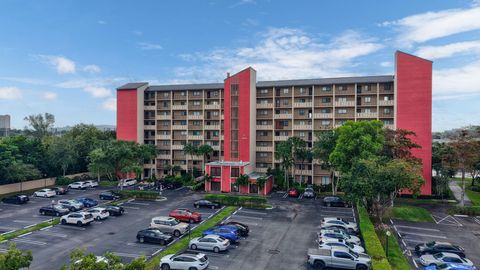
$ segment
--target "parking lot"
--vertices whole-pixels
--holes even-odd
[[[449,242],[453,244],[461,246],[465,249],[465,253],[468,259],[472,260],[475,265],[480,265],[480,237],[480,223],[477,223],[475,218],[469,217],[457,217],[444,214],[433,214],[434,223],[426,222],[411,222],[396,220],[392,222],[400,237],[401,246],[409,258],[409,262],[413,269],[424,269],[419,261],[419,257],[415,255],[414,250],[416,245],[432,241]]]

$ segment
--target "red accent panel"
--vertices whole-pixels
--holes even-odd
[[[422,147],[413,151],[413,155],[423,160],[423,176],[425,180],[425,184],[421,190],[421,194],[426,195],[431,195],[431,175],[432,171],[431,167],[432,147],[432,64],[433,62],[400,52],[396,52],[396,81],[397,85],[396,102],[396,108],[397,112],[396,119],[396,127],[399,128],[412,131],[416,133],[416,137],[411,138]]]
[[[130,90],[117,90],[117,140],[133,141],[137,141],[137,89],[132,89]]]

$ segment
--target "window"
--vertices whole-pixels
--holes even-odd
[[[183,91],[181,92],[180,93],[181,96],[185,96],[186,94],[187,93]]]
[[[301,93],[302,94],[306,93],[306,89],[302,87],[299,89],[300,94]]]
[[[163,95],[164,97],[168,97],[169,95],[169,93],[168,92],[164,92]]]
[[[303,132],[299,132],[299,137],[305,137],[305,132],[301,131]]]
[[[268,153],[262,152],[260,152],[259,155],[259,157],[264,158],[268,157]]]
[[[185,120],[181,120],[180,123],[180,125],[187,125],[187,121]]]
[[[268,110],[260,110],[259,113],[261,115],[268,115]]]
[[[289,89],[288,88],[284,88],[283,91],[284,94],[288,94],[289,93]]]
[[[266,99],[261,99],[260,102],[260,104],[268,104],[268,100]]]
[[[268,135],[267,131],[260,131],[259,134],[259,136],[267,136]]]
[[[326,92],[331,91],[331,86],[322,86],[321,90],[322,88],[322,91]]]
[[[213,111],[212,114],[214,116],[219,116],[219,112],[217,111]]]
[[[351,255],[345,252],[335,251],[334,253],[334,257],[345,259],[352,259]]]
[[[280,126],[284,127],[288,127],[288,120],[284,120],[280,121]]]
[[[164,101],[163,103],[163,107],[168,107],[168,105],[169,105],[167,101]]]
[[[340,97],[336,100],[339,102],[346,102],[347,100],[347,98],[345,97]]]
[[[321,183],[322,185],[326,185],[330,184],[330,177],[328,176],[322,176],[321,179]]]
[[[346,114],[347,113],[347,109],[338,109],[338,113],[341,114]]]
[[[299,110],[299,115],[303,115],[301,116],[305,115],[305,111],[306,110],[303,109]]]
[[[200,96],[200,93],[202,92],[198,91],[194,91],[193,94],[193,96]]]
[[[339,91],[346,91],[347,89],[348,88],[344,85],[339,85],[338,88]]]
[[[239,168],[231,168],[231,177],[239,177]]]
[[[194,102],[193,100],[193,105],[196,106],[200,106],[201,102],[200,104],[200,101],[196,100]]]
[[[192,125],[195,126],[201,126],[202,125],[202,121],[193,121]]]
[[[371,101],[371,97],[365,97],[365,99],[364,99],[366,103],[370,103]]]
[[[187,131],[185,130],[184,130],[179,133],[183,136],[186,136],[187,135]]]
[[[389,108],[384,108],[383,110],[384,114],[391,114],[391,109]]]
[[[330,120],[322,120],[321,123],[322,126],[329,126],[331,122]]]
[[[196,135],[195,136],[201,135],[201,131],[200,131],[196,130],[198,131],[192,131],[192,135]]]
[[[392,90],[392,85],[389,83],[387,83],[383,85],[385,91],[389,91]]]
[[[321,100],[322,103],[330,103],[331,102],[331,98],[329,97],[322,97]]]
[[[391,96],[384,96],[383,99],[384,101],[388,101],[391,100],[390,97]]]
[[[162,124],[164,126],[169,126],[169,122],[167,121],[163,121]]]
[[[261,89],[260,92],[262,94],[268,94],[268,89]]]
[[[331,113],[331,108],[323,108],[319,111],[322,113]]]
[[[221,167],[211,167],[210,171],[210,175],[213,176],[217,177],[220,176],[221,176]]]
[[[168,146],[169,145],[169,141],[162,141],[162,145],[164,146]]]
[[[364,85],[364,90],[369,91],[370,91],[370,89],[369,85]]]
[[[369,108],[365,108],[364,111],[366,113],[371,113],[371,109]]]
[[[259,122],[261,126],[262,125],[268,125],[268,121],[264,120],[263,120]]]
[[[193,111],[193,113],[192,114],[196,116],[202,115],[201,114],[201,112],[199,111]]]
[[[287,99],[283,99],[282,102],[283,105],[289,105],[289,100]]]

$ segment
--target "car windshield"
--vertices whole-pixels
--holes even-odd
[[[360,257],[359,256],[358,253],[357,253],[350,249],[349,251],[351,255],[355,257],[356,258]]]
[[[448,264],[441,264],[437,266],[437,269],[448,269]]]
[[[305,189],[305,192],[313,192],[313,189],[309,188]]]
[[[434,241],[430,242],[429,242],[425,244],[427,247],[432,247],[436,244],[435,243]]]
[[[433,257],[438,260],[439,258],[440,260],[443,256],[443,254],[441,253],[436,253],[438,254],[434,254]]]
[[[178,220],[174,219],[170,221],[171,226],[172,225],[176,225],[180,223]]]
[[[201,262],[203,262],[207,261],[207,257],[206,256],[202,256],[200,259]]]
[[[52,207],[56,210],[64,210],[65,208],[59,205],[56,205]]]

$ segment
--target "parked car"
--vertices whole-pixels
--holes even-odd
[[[322,227],[328,227],[332,225],[339,225],[344,228],[347,229],[353,230],[354,231],[358,231],[358,228],[356,223],[347,221],[347,220],[341,218],[333,217],[326,217],[322,219],[321,224]]]
[[[470,266],[474,266],[473,263],[469,259],[460,257],[459,255],[453,253],[443,252],[438,252],[440,253],[432,254],[427,254],[420,256],[420,263],[424,266],[435,265],[439,265],[445,263],[455,263],[462,264]]]
[[[288,197],[298,197],[299,195],[299,193],[297,189],[295,188],[290,188],[287,193],[288,195]]]
[[[305,198],[315,198],[316,196],[315,192],[314,192],[313,188],[305,188],[303,196]]]
[[[108,212],[110,216],[119,216],[123,215],[125,211],[123,207],[120,206],[108,205],[104,207]]]
[[[350,242],[354,242],[361,243],[361,241],[359,237],[349,234],[346,230],[342,229],[334,228],[330,229],[322,229],[320,230],[320,234],[335,233],[344,235],[346,238],[350,240]]]
[[[97,181],[93,180],[88,180],[83,182],[87,185],[87,187],[91,188],[98,187],[98,185],[99,185]]]
[[[139,242],[142,243],[146,242],[153,243],[157,243],[161,245],[166,245],[171,242],[172,242],[174,238],[170,235],[165,234],[160,231],[161,230],[153,229],[146,229],[138,232],[136,237]]]
[[[208,258],[205,254],[201,253],[184,252],[179,254],[172,254],[164,256],[161,260],[159,265],[161,270],[168,270],[172,269],[185,270],[192,270],[194,269],[199,270],[203,270],[207,268],[209,264]]]
[[[56,195],[64,195],[68,193],[68,188],[60,187],[52,187],[51,189],[55,191],[56,193]]]
[[[112,191],[104,191],[99,194],[99,198],[102,200],[116,200],[121,198],[121,195]]]
[[[97,207],[89,209],[85,212],[92,214],[93,218],[96,220],[102,220],[108,218],[110,215],[108,211],[104,208],[100,207]]]
[[[358,237],[352,238],[353,236],[348,235],[340,233],[334,232],[321,232],[320,234],[319,232],[318,239],[319,241],[323,241],[323,239],[328,238],[340,239],[344,240],[348,243],[351,243],[357,245],[361,245],[361,242],[359,238]]]
[[[79,202],[75,200],[68,200],[64,199],[66,200],[59,200],[58,203],[59,204],[68,209],[72,212],[80,210],[84,208],[84,207],[83,203]]]
[[[84,182],[80,181],[78,182],[74,182],[68,185],[68,188],[73,189],[81,189],[83,190],[87,188],[89,186]]]
[[[179,188],[183,186],[182,182],[180,181],[173,181],[163,180],[165,181],[160,181],[160,186],[164,189],[174,190]]]
[[[218,208],[220,208],[220,204],[218,203],[207,200],[201,199],[203,200],[198,200],[193,203],[195,204],[193,204],[195,208],[205,207],[213,209]]]
[[[357,253],[365,253],[365,249],[362,246],[353,244],[345,241],[344,239],[328,238],[323,238],[322,241],[318,241],[319,248],[336,247],[343,247],[352,250]]]
[[[55,204],[56,205],[42,207],[39,209],[39,213],[42,215],[51,216],[62,216],[68,214],[70,211],[66,208],[61,205]]]
[[[323,199],[323,205],[329,207],[346,207],[348,206],[346,202],[341,197],[337,196],[328,196]]]
[[[202,237],[197,237],[192,239],[189,243],[189,248],[193,250],[199,249],[206,250],[214,251],[216,253],[227,250],[230,245],[230,241],[220,236],[211,234],[213,235],[209,235]]]
[[[348,269],[363,270],[367,270],[371,269],[371,259],[368,255],[354,252],[346,248],[336,247],[330,247],[332,248],[318,249],[308,249],[307,260],[308,264],[312,266],[316,269],[325,269],[326,267],[333,268]]]
[[[425,267],[424,270],[476,270],[475,266],[470,266],[461,264],[451,263],[445,263],[437,266],[433,265]]]
[[[218,224],[222,226],[224,225],[237,227],[236,228],[238,229],[240,236],[244,237],[248,236],[249,232],[249,227],[246,225],[242,223],[233,221],[229,221],[225,222]]]
[[[86,207],[93,207],[99,204],[98,203],[96,200],[90,198],[82,197],[84,198],[79,198],[75,200],[83,204],[85,208]]]
[[[189,228],[189,224],[181,222],[176,219],[172,217],[171,217],[160,216],[152,218],[150,225],[150,228],[155,228],[165,233],[170,233],[177,237],[181,236],[180,235],[186,233]]]
[[[42,189],[33,193],[34,196],[37,197],[44,197],[46,198],[53,197],[57,194],[56,193],[54,190],[48,189]]]
[[[123,187],[121,186],[126,187],[132,186],[136,184],[137,184],[137,180],[136,179],[128,178],[126,179],[121,179],[119,182],[118,187]]]
[[[442,242],[433,241],[426,243],[422,244],[418,244],[415,248],[415,253],[419,256],[426,254],[435,254],[440,252],[444,252],[453,253],[458,255],[463,258],[465,257],[465,251],[462,247],[446,242]]]
[[[196,222],[200,222],[202,219],[201,214],[197,212],[193,212],[187,209],[174,209],[176,210],[172,210],[169,214],[169,216],[175,218],[180,221],[192,223]]]
[[[79,226],[87,225],[94,221],[93,216],[92,214],[84,212],[75,212],[77,213],[72,213],[62,216],[60,220],[61,224],[65,225],[66,224],[75,224]]]
[[[29,200],[28,196],[24,195],[14,195],[12,196],[6,197],[1,200],[3,203],[14,204],[23,204],[28,202]]]
[[[212,235],[217,235],[227,239],[232,243],[234,243],[238,242],[239,238],[239,234],[238,229],[228,226],[218,226],[205,230],[202,234],[203,236]]]
[[[155,187],[155,183],[151,182],[147,182],[143,181],[139,183],[138,182],[137,189],[140,190],[153,190]]]

